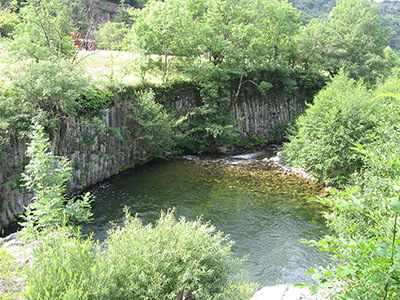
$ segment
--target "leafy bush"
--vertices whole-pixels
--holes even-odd
[[[239,275],[240,260],[232,258],[232,241],[221,233],[216,231],[214,226],[202,223],[200,219],[191,222],[181,218],[178,222],[174,216],[174,212],[163,213],[156,224],[144,226],[140,219],[127,213],[124,226],[114,228],[110,233],[103,251],[89,239],[82,239],[79,235],[75,238],[64,231],[49,236],[36,246],[33,262],[27,270],[28,278],[28,286],[23,295],[28,299],[144,299],[176,299],[179,290],[184,286],[190,289],[197,299],[248,299],[255,293],[256,285],[242,281]]]
[[[68,159],[64,157],[58,157],[50,152],[50,144],[49,140],[45,138],[42,127],[35,123],[31,137],[31,141],[26,152],[27,156],[30,160],[29,164],[25,167],[25,172],[22,177],[28,190],[34,193],[32,203],[27,207],[23,224],[25,233],[29,235],[33,235],[41,231],[56,230],[59,226],[64,227],[69,225],[76,221],[82,222],[89,220],[91,215],[90,208],[90,195],[88,192],[79,202],[75,198],[66,200],[66,189],[65,184],[71,177],[72,168]]]
[[[319,247],[320,251],[332,253],[333,262],[325,267],[321,267],[317,270],[311,268],[309,273],[314,273],[313,278],[318,282],[311,290],[316,291],[320,288],[328,289],[336,299],[396,299],[400,292],[399,282],[400,278],[400,255],[399,251],[400,241],[398,237],[399,226],[398,215],[400,208],[399,192],[400,190],[399,181],[386,177],[383,184],[367,174],[368,179],[365,183],[365,187],[363,191],[358,187],[339,192],[335,191],[333,197],[329,200],[318,200],[331,206],[332,211],[327,217],[329,227],[333,230],[333,234],[326,236],[318,242],[310,241],[309,244]],[[400,165],[398,163],[389,165],[397,173],[399,173]],[[376,155],[368,151],[363,151],[369,160],[375,160],[371,155]],[[382,185],[386,186],[384,190],[379,189]],[[379,164],[380,158],[375,161]]]
[[[42,239],[41,244],[36,245],[34,249],[32,261],[25,270],[28,277],[27,282],[27,286],[23,293],[24,299],[54,299],[77,300],[89,299],[89,295],[93,295],[93,286],[97,276],[96,261],[100,253],[98,245],[93,243],[90,239],[83,239],[79,234],[75,237],[69,234],[71,233],[62,229],[58,232],[53,232]]]
[[[79,102],[78,106],[81,113],[93,114],[98,113],[103,109],[109,108],[111,105],[115,104],[115,96],[113,92],[109,90],[104,91],[97,88],[90,87],[84,91]]]
[[[144,226],[139,218],[134,217],[127,213],[124,227],[117,227],[112,230],[107,241],[107,250],[105,254],[103,265],[104,270],[101,274],[106,275],[107,291],[105,298],[111,299],[117,295],[119,299],[176,299],[178,291],[184,286],[192,291],[196,299],[232,299],[230,292],[237,280],[238,269],[240,261],[232,257],[232,242],[220,232],[216,232],[215,227],[209,224],[202,224],[200,219],[191,222],[183,218],[176,222],[173,212],[162,213],[156,224]],[[239,283],[243,289],[242,294],[235,295],[234,299],[247,299],[255,286]],[[250,293],[246,295],[243,291]]]
[[[342,72],[334,78],[332,82],[323,90],[319,92],[304,114],[297,119],[295,131],[289,138],[290,142],[285,144],[284,157],[285,161],[295,166],[303,168],[315,177],[329,184],[343,185],[349,182],[351,174],[359,170],[363,164],[360,153],[352,150],[354,143],[363,144],[370,142],[369,134],[373,131],[376,124],[376,117],[381,109],[380,101],[372,99],[371,93],[367,90],[361,82],[357,83]]]
[[[333,211],[327,215],[328,224],[333,233],[318,242],[312,241],[308,243],[318,246],[321,251],[333,253],[333,262],[328,266],[310,270],[317,282],[312,288],[314,292],[320,288],[329,289],[336,299],[397,299],[400,293],[400,240],[398,239],[399,225],[398,215],[400,211],[400,150],[398,146],[400,139],[399,117],[400,109],[399,101],[400,95],[386,93],[373,100],[380,99],[384,109],[379,117],[375,131],[370,135],[372,142],[365,145],[357,145],[357,151],[362,155],[364,166],[356,177],[357,182],[361,187],[356,186],[342,191],[334,191],[334,196],[330,199],[317,200],[330,206]],[[384,84],[385,89],[391,86],[396,80],[391,78],[388,83]]]
[[[313,277],[318,283],[311,288],[315,292],[321,287],[330,291],[334,299],[397,299],[400,292],[399,280],[400,276],[400,262],[399,251],[400,241],[397,237],[399,228],[398,219],[400,204],[399,196],[389,198],[377,198],[370,194],[366,195],[360,194],[357,189],[353,189],[338,193],[330,203],[333,213],[327,216],[331,228],[335,229],[334,234],[325,237],[318,242],[310,241],[311,245],[318,246],[320,251],[332,253],[332,263],[326,267],[321,267],[317,270],[311,268],[309,273],[313,273]],[[378,207],[374,210],[371,209],[371,201]],[[395,189],[391,188],[394,194]]]
[[[79,69],[67,63],[59,62],[57,65],[51,62],[31,63],[22,71],[16,72],[11,76],[12,86],[9,92],[9,101],[13,106],[17,106],[21,111],[36,112],[40,110],[49,112],[53,115],[58,115],[67,116],[69,115],[76,116],[78,104],[77,101],[89,83],[88,80],[81,75]]]
[[[144,141],[145,151],[145,156],[140,159],[145,160],[151,158],[161,158],[170,155],[173,148],[179,135],[179,134],[175,129],[185,118],[185,117],[175,120],[173,116],[168,114],[162,105],[156,102],[154,98],[154,92],[151,90],[141,92],[136,93],[136,101],[131,104],[132,113],[131,117],[137,124],[134,133],[137,139]]]

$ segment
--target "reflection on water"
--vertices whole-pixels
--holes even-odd
[[[298,242],[300,238],[317,239],[328,232],[320,213],[324,209],[318,204],[306,201],[309,197],[321,195],[321,186],[294,176],[285,176],[279,169],[260,161],[245,161],[235,164],[228,164],[224,161],[214,162],[205,162],[182,160],[146,165],[123,173],[93,188],[91,192],[95,195],[95,200],[92,204],[95,221],[84,228],[84,232],[96,232],[95,237],[101,240],[106,237],[106,230],[111,227],[110,222],[118,223],[122,222],[124,206],[128,206],[132,213],[138,213],[144,222],[153,222],[158,219],[160,210],[176,207],[178,216],[183,215],[192,220],[201,214],[204,220],[210,220],[218,229],[229,235],[236,242],[233,250],[238,257],[249,255],[244,264],[244,273],[251,280],[266,285],[289,283],[309,282],[310,278],[303,273],[310,267],[321,264],[328,258],[325,254]]]

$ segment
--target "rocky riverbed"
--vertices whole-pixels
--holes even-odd
[[[299,288],[301,287],[296,287],[292,285],[276,285],[274,286],[268,286],[264,287],[255,294],[251,300],[325,300],[326,298],[321,295],[311,295],[309,287]]]

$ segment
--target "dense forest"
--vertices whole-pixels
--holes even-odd
[[[400,17],[400,1],[385,0],[383,1],[369,1],[372,2],[377,2],[380,12],[380,18],[381,18],[383,27],[387,30],[388,38],[388,45],[393,49],[397,51],[400,50],[400,43],[399,39],[400,33],[400,27],[399,23]],[[320,0],[316,1],[308,0],[290,0],[294,7],[301,11],[301,17],[304,24],[306,24],[314,18],[326,18],[331,10],[336,4],[337,1],[333,0]]]
[[[333,255],[330,265],[310,270],[316,283],[311,291],[323,288],[335,299],[395,299],[400,292],[400,263],[398,230],[400,157],[399,144],[400,59],[398,55],[398,2],[386,1],[376,4],[366,0],[312,1],[244,0],[204,0],[128,1],[115,3],[114,15],[108,12],[105,19],[96,17],[102,6],[95,1],[45,0],[3,1],[0,13],[0,81],[0,167],[14,154],[8,149],[14,138],[29,141],[24,162],[5,172],[20,171],[22,178],[0,185],[19,189],[26,188],[34,197],[23,219],[22,237],[27,241],[40,240],[34,253],[34,258],[26,269],[26,288],[20,292],[27,299],[175,299],[181,287],[189,287],[198,299],[248,299],[256,287],[241,278],[237,268],[239,262],[232,258],[231,242],[211,225],[174,219],[174,211],[162,214],[158,224],[145,226],[127,211],[125,225],[111,230],[105,251],[89,238],[82,237],[75,223],[89,221],[91,196],[87,195],[77,200],[66,197],[66,182],[71,179],[73,167],[67,158],[54,155],[49,139],[64,120],[77,121],[94,126],[96,134],[115,135],[122,141],[127,134],[134,135],[145,147],[142,163],[152,159],[168,157],[171,153],[202,153],[211,150],[217,144],[254,145],[272,142],[263,136],[240,136],[229,108],[239,103],[243,94],[254,98],[273,95],[282,102],[295,97],[307,106],[304,113],[271,130],[280,130],[287,136],[281,158],[286,164],[302,168],[315,178],[331,186],[331,198],[313,199],[331,208],[325,218],[332,233],[319,241],[305,241]],[[136,77],[134,83],[124,83],[114,69],[101,78],[84,72],[84,63],[97,53],[93,48],[83,48],[91,36],[96,39],[96,48],[117,55],[128,52],[135,58],[121,72]],[[190,107],[185,116],[174,116],[156,98],[192,87],[199,97],[198,106]],[[135,130],[126,127],[123,131],[107,127],[105,117],[109,107],[121,105],[127,98]],[[16,269],[7,255],[0,251],[0,264],[11,277]],[[142,249],[157,250],[157,258]],[[6,206],[7,199],[0,198],[0,204]],[[75,36],[79,30],[87,39]]]

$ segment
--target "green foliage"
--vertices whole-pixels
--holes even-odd
[[[400,50],[400,28],[399,24],[400,6],[398,1],[385,0],[383,1],[370,1],[371,3],[375,3],[379,9],[379,17],[380,17],[382,26],[388,34],[388,40],[386,44],[396,51]],[[332,9],[338,1],[330,0],[289,0],[301,13],[301,17],[303,24],[307,24],[315,19],[323,19],[327,17]]]
[[[78,232],[77,236],[71,236],[67,230],[61,229],[60,231],[51,233],[41,239],[41,244],[34,246],[33,258],[29,265],[24,269],[27,276],[27,285],[23,293],[24,299],[51,299],[80,300],[89,299],[89,295],[94,295],[93,287],[98,277],[97,260],[100,255],[100,250],[97,244],[93,243],[91,239],[84,239]]]
[[[238,137],[234,139],[231,141],[235,146],[248,149],[253,149],[260,146],[267,145],[271,142],[259,135],[253,134],[252,135],[248,135],[244,137]]]
[[[350,77],[355,79],[364,78],[366,83],[372,85],[386,72],[387,67],[384,62],[384,57],[383,50],[386,40],[385,30],[381,27],[381,22],[377,6],[366,0],[351,0],[349,1],[340,1],[331,11],[326,19],[322,19],[314,20],[307,25],[300,39],[300,46],[303,50],[300,59],[307,63],[317,63],[317,68],[325,70],[334,76],[342,67],[349,73]]]
[[[11,37],[12,33],[14,30],[19,21],[18,16],[15,12],[14,14],[12,7],[9,5],[1,6],[0,4],[0,37]]]
[[[315,18],[322,18],[328,15],[329,12],[335,5],[336,0],[290,0],[294,7],[301,11],[301,18],[303,23],[307,23]]]
[[[95,32],[97,48],[101,49],[112,50],[121,50],[121,44],[129,30],[127,25],[124,23],[107,22],[99,27],[98,31]]]
[[[156,54],[160,56],[162,60],[160,66],[160,70],[162,74],[162,81],[164,84],[168,82],[171,65],[171,61],[173,61],[175,56],[179,57],[192,55],[192,52],[195,45],[192,40],[194,38],[193,34],[195,11],[189,6],[191,1],[181,1],[171,0],[169,1],[149,1],[144,9],[140,10],[132,10],[132,14],[136,22],[133,25],[131,34],[127,38],[125,42],[128,46],[128,48],[138,52],[142,55],[147,56],[148,60],[153,60],[150,54]],[[162,14],[163,18],[158,17]]]
[[[19,70],[9,74],[10,83],[4,86],[0,93],[0,124],[4,131],[11,130],[22,138],[27,136],[30,130],[30,125],[34,116],[39,122],[49,130],[56,128],[64,118],[77,117],[79,113],[86,113],[85,110],[103,107],[108,103],[104,103],[105,97],[100,97],[96,99],[92,96],[85,96],[91,90],[88,79],[82,76],[78,67],[61,61],[57,63],[43,61],[39,63],[31,63],[25,64],[24,70]]]
[[[173,148],[179,135],[174,128],[178,126],[186,117],[183,117],[176,121],[173,116],[168,114],[163,106],[155,101],[154,97],[154,93],[151,89],[147,91],[137,93],[136,100],[131,106],[132,112],[131,118],[137,123],[134,133],[136,138],[143,141],[144,151],[145,152],[141,154],[145,156],[139,159],[146,160],[150,158],[161,158],[170,155]]]
[[[284,155],[286,161],[295,166],[301,167],[318,179],[330,184],[344,185],[350,181],[350,175],[359,170],[363,164],[361,155],[349,148],[355,143],[364,144],[370,141],[369,134],[373,131],[376,124],[376,117],[380,111],[379,101],[373,101],[370,93],[362,83],[357,83],[342,72],[335,77],[331,83],[315,97],[313,104],[309,106],[305,113],[296,120],[296,132],[289,138],[290,142],[285,145]]]
[[[14,256],[10,254],[10,252],[3,247],[0,247],[0,280],[2,285],[1,287],[0,300],[8,300],[17,299],[20,292],[23,287],[20,282],[17,282],[17,280],[22,274],[18,260]]]
[[[132,25],[133,23],[133,21],[129,12],[129,10],[127,7],[126,2],[125,0],[121,0],[118,7],[118,11],[117,16],[116,16],[114,21],[117,23],[122,23],[128,25]]]
[[[3,279],[16,279],[16,274],[17,276],[19,272],[14,272],[17,271],[18,263],[12,255],[6,250],[2,247],[0,247],[0,278]]]
[[[190,222],[182,218],[177,222],[172,212],[162,213],[160,218],[155,225],[144,226],[139,218],[126,214],[125,227],[117,227],[111,232],[107,242],[108,250],[105,254],[103,266],[107,269],[107,291],[106,298],[113,298],[114,294],[124,299],[133,299],[141,297],[143,299],[176,299],[178,291],[184,286],[190,289],[197,299],[231,299],[229,294],[226,294],[233,282],[230,277],[238,272],[239,260],[232,258],[232,242],[220,232],[216,232],[215,227],[209,224],[204,224],[199,220]],[[244,295],[235,295],[235,299],[246,299]],[[111,263],[113,268],[108,268]]]
[[[29,64],[24,70],[12,75],[12,83],[8,100],[8,104],[12,103],[11,105],[18,108],[19,111],[30,112],[37,112],[41,110],[48,112],[53,116],[76,116],[78,108],[78,100],[85,89],[88,85],[88,80],[80,74],[79,69],[70,64],[61,62],[55,63],[45,61],[35,64]]]
[[[209,224],[203,224],[200,219],[190,222],[183,218],[176,222],[173,212],[163,213],[155,225],[144,226],[139,218],[134,217],[127,213],[124,227],[117,227],[112,230],[107,241],[107,250],[105,254],[103,266],[107,269],[101,274],[107,274],[107,298],[117,295],[121,298],[128,299],[140,298],[145,299],[176,299],[178,291],[184,286],[190,289],[197,299],[232,299],[228,292],[233,286],[235,276],[238,272],[239,260],[232,258],[232,242],[220,232],[216,232],[215,227]],[[234,299],[247,299],[248,295],[235,295]],[[113,268],[109,269],[109,264],[113,264]],[[250,286],[248,291],[253,290]]]
[[[230,107],[240,101],[240,96],[243,90],[249,88],[255,88],[264,95],[272,90],[282,91],[287,96],[299,91],[305,95],[311,90],[322,87],[324,81],[319,74],[319,68],[300,70],[296,54],[297,50],[296,39],[301,22],[300,17],[295,8],[287,2],[259,0],[255,2],[237,1],[204,0],[195,2],[188,0],[182,1],[170,0],[168,1],[150,1],[145,9],[133,13],[136,22],[124,42],[128,48],[138,52],[144,56],[138,64],[143,82],[146,76],[157,70],[161,71],[163,84],[167,83],[171,70],[181,71],[200,87],[202,102],[201,106],[191,111],[189,122],[182,128],[187,135],[180,147],[193,151],[202,152],[217,141],[232,139],[235,135],[234,125],[230,113]]]
[[[382,26],[387,29],[388,33],[389,40],[388,41],[388,46],[399,52],[400,48],[400,25],[399,27],[400,6],[398,1],[388,1],[386,0],[378,3],[380,10],[380,14],[382,21]]]
[[[400,187],[398,179],[400,175],[400,151],[398,145],[400,141],[399,115],[400,111],[399,94],[387,92],[377,96],[372,100],[379,102],[383,109],[377,115],[375,130],[369,133],[370,142],[363,145],[357,143],[353,149],[361,155],[364,165],[354,179],[362,188],[357,186],[341,191],[331,190],[333,196],[329,199],[315,199],[330,206],[331,212],[326,215],[328,225],[332,230],[332,234],[317,242],[311,240],[309,243],[318,247],[322,251],[332,253],[333,261],[328,266],[310,270],[317,283],[311,290],[316,291],[320,288],[328,289],[335,299],[396,299],[400,292],[399,286],[400,274],[400,248],[398,216],[400,205],[399,193]],[[392,78],[377,89],[399,91],[399,78]]]
[[[117,3],[121,4],[122,3],[131,5],[132,7],[139,8],[143,8],[146,4],[149,1],[147,0],[114,0],[110,0],[107,2]]]
[[[54,230],[60,227],[65,227],[71,225],[76,221],[81,222],[86,222],[90,220],[90,193],[85,194],[80,200],[73,199],[66,199],[66,190],[65,183],[71,178],[72,172],[68,159],[64,157],[58,157],[50,152],[50,141],[44,136],[43,129],[44,128],[35,123],[31,137],[31,141],[27,149],[26,154],[30,159],[29,163],[25,168],[25,173],[21,174],[22,177],[28,190],[34,193],[32,203],[27,207],[23,224],[25,233],[29,236],[42,231],[45,233],[49,230]]]
[[[115,103],[115,96],[113,92],[109,90],[102,90],[92,87],[90,87],[84,91],[79,100],[77,105],[80,112],[88,114],[98,114],[104,109],[108,108]]]
[[[80,0],[76,0],[72,1],[68,0],[44,0],[40,1],[36,0],[27,0],[27,4],[20,9],[21,22],[16,27],[13,37],[14,39],[11,48],[13,54],[19,58],[30,58],[34,59],[38,62],[41,60],[50,60],[69,59],[73,58],[76,53],[76,49],[71,42],[71,32],[76,31],[78,25],[83,21],[84,15]]]
[[[388,46],[383,50],[384,56],[384,60],[388,70],[389,74],[394,75],[400,75],[400,58],[399,54],[394,51],[393,49]]]
[[[330,289],[337,299],[394,299],[399,292],[400,262],[398,250],[400,243],[398,236],[398,211],[400,202],[398,194],[398,184],[393,181],[390,189],[384,192],[374,189],[369,189],[360,194],[360,188],[334,193],[336,194],[329,202],[333,212],[327,216],[329,227],[334,230],[334,235],[326,236],[320,242],[310,241],[309,244],[319,247],[320,251],[333,253],[333,261],[329,266],[310,270],[317,283],[313,288],[316,292],[319,288]],[[369,180],[370,188],[377,183]],[[393,195],[388,198],[388,194]]]
[[[223,69],[218,66],[212,66],[211,64],[206,67],[207,71],[201,71],[199,77],[201,87],[200,90],[202,101],[202,105],[195,108],[190,112],[190,119],[180,127],[187,135],[183,140],[181,140],[179,146],[185,150],[189,150],[200,154],[209,149],[218,140],[226,141],[236,136],[236,130],[233,124],[233,119],[230,115],[229,110],[230,104],[228,76],[225,74]]]
[[[115,227],[110,231],[104,250],[100,251],[99,247],[89,239],[84,240],[78,235],[74,237],[62,231],[58,234],[50,235],[35,248],[33,261],[27,270],[28,278],[28,286],[23,295],[28,299],[176,299],[179,290],[184,286],[190,289],[197,299],[249,299],[258,286],[242,281],[240,274],[240,260],[233,258],[232,241],[208,223],[204,224],[201,220],[187,221],[184,217],[177,221],[173,212],[162,213],[160,218],[155,225],[143,225],[141,220],[127,212],[124,225]]]

